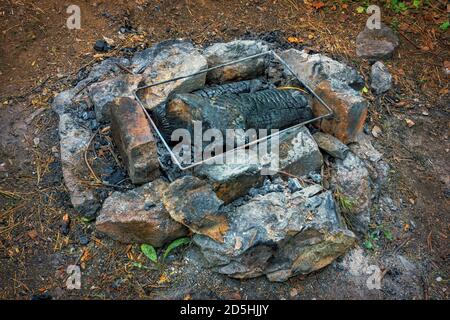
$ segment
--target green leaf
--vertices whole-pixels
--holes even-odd
[[[371,241],[370,240],[366,240],[363,244],[366,249],[371,250],[373,249],[373,245]]]
[[[141,246],[141,250],[148,259],[155,263],[157,262],[157,255],[156,251],[154,247],[148,244],[142,244]]]
[[[413,0],[413,1],[412,5],[417,9],[421,6],[422,0]]]
[[[362,93],[368,93],[369,91],[367,87],[363,87],[362,91],[361,89]]]
[[[133,261],[132,264],[133,266],[139,269],[148,269],[147,267],[138,262]]]
[[[95,220],[95,217],[89,217],[83,216],[82,218],[81,216],[81,220],[83,223],[87,223],[86,224],[91,222]]]
[[[445,31],[450,27],[450,23],[449,21],[445,21],[445,22],[441,24],[439,28],[443,31]]]
[[[393,236],[390,230],[384,230],[383,235],[384,233],[385,238],[390,241],[393,240]]]
[[[190,238],[184,237],[185,238],[180,238],[175,240],[171,243],[168,246],[165,251],[163,256],[163,260],[168,256],[170,252],[180,246],[185,245],[190,243]]]
[[[357,7],[356,11],[358,12],[356,13],[362,14],[360,13],[364,13],[365,9],[364,7],[360,6],[358,7]]]
[[[400,2],[398,5],[398,6],[400,10],[401,11],[405,11],[409,8],[408,7],[404,2]]]

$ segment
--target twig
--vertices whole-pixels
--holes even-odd
[[[420,50],[421,49],[420,46],[419,46],[414,42],[408,38],[405,34],[399,31],[399,34],[403,37],[410,43],[415,47]]]
[[[122,70],[130,74],[134,74],[131,70],[119,63],[116,63],[117,66]]]
[[[90,172],[94,178],[97,183],[101,183],[103,182],[99,179],[89,163],[87,156],[88,151],[92,143],[92,142],[99,131],[99,129],[96,130],[96,131],[91,137],[85,149],[84,154],[84,159],[87,166]]]
[[[122,189],[126,189],[126,188],[115,184],[111,184],[104,181],[99,178],[98,177],[92,167],[89,163],[88,159],[87,154],[92,143],[94,139],[98,133],[100,129],[97,129],[91,137],[84,151],[84,160],[87,167],[91,174],[94,178],[96,184],[103,185],[109,187],[117,188]]]

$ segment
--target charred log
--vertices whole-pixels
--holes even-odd
[[[217,85],[198,90],[192,93],[205,98],[211,98],[227,94],[232,94],[251,93],[262,90],[267,89],[273,88],[272,84],[256,79],[253,80],[249,80],[229,83],[221,85]]]
[[[173,130],[180,128],[188,129],[193,133],[194,121],[201,121],[204,129],[215,128],[225,133],[225,129],[282,129],[313,118],[310,100],[302,93],[296,90],[283,90],[269,89],[251,93],[231,94],[221,95],[208,99],[196,94],[177,94],[168,104],[165,110],[157,115],[162,126],[163,132],[169,138]]]

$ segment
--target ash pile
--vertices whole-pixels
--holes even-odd
[[[239,279],[251,278],[264,275],[271,281],[284,281],[295,275],[307,274],[324,267],[346,252],[358,242],[358,236],[366,233],[372,217],[371,209],[376,203],[381,186],[387,175],[388,167],[363,130],[368,104],[361,94],[364,82],[361,76],[351,67],[325,56],[292,49],[282,51],[263,41],[241,40],[198,48],[188,41],[168,40],[157,44],[130,57],[109,58],[93,66],[74,87],[59,94],[53,101],[53,109],[58,113],[61,152],[64,180],[70,194],[72,205],[79,214],[96,221],[97,230],[118,241],[125,243],[145,243],[157,247],[163,247],[175,239],[188,235],[199,249],[208,265],[218,272]],[[179,144],[175,153],[174,132],[180,129],[195,137],[196,124],[200,124],[200,131],[226,135],[228,128],[244,134],[247,129],[267,130],[279,129],[276,170],[266,170],[272,161],[253,161],[247,155],[243,162],[207,162],[195,160],[199,146],[190,141]],[[238,146],[239,139],[246,144],[250,141],[248,135],[236,134],[232,142],[212,138],[200,141],[200,153],[208,149],[215,158]],[[264,55],[232,64],[228,62],[264,53],[271,50],[287,64],[269,59]],[[332,116],[326,116],[329,112],[320,99],[331,109]]]

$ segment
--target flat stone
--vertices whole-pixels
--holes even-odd
[[[177,77],[186,76],[208,68],[206,60],[192,44],[191,42],[183,41],[164,41],[148,51],[148,60],[145,67],[142,72],[145,78],[145,84],[149,85]],[[195,76],[144,89],[138,92],[147,109],[151,110],[165,103],[172,94],[177,93],[188,93],[203,88],[205,83],[206,73],[202,73]],[[140,60],[138,59],[133,61],[137,68],[140,68]]]
[[[208,181],[219,198],[226,203],[228,203],[246,194],[250,188],[261,185],[264,180],[264,176],[260,174],[261,167],[256,163],[253,160],[251,164],[244,163],[238,164],[204,164],[200,165],[194,169],[194,174],[199,177],[207,179]]]
[[[296,176],[301,176],[320,171],[323,164],[323,158],[318,146],[308,129],[303,126],[291,133],[280,134],[279,159],[279,166],[280,170]]]
[[[344,144],[340,140],[333,136],[322,132],[316,132],[313,136],[320,149],[324,150],[326,152],[333,157],[340,159],[344,159],[350,149]]]
[[[354,154],[364,161],[365,165],[369,172],[373,185],[372,183],[373,188],[372,192],[374,198],[377,198],[380,192],[382,187],[386,181],[388,177],[390,167],[384,159],[382,153],[375,149],[372,143],[372,138],[368,135],[361,133],[356,138],[354,143],[349,144],[349,147]]]
[[[204,164],[200,165],[194,169],[194,175],[204,178],[211,184],[218,197],[226,203],[228,203],[246,194],[253,187],[260,186],[263,182],[265,176],[261,170],[268,169],[266,174],[270,174],[270,167],[272,158],[269,145],[266,149],[268,153],[265,158],[258,157],[258,155],[251,154],[246,159],[242,153],[236,153],[236,163],[212,164]],[[295,132],[288,134],[282,134],[280,137],[278,157],[278,167],[276,170],[283,171],[298,176],[303,176],[316,171],[320,170],[323,163],[322,155],[315,141],[306,127],[302,127]]]
[[[284,281],[293,276],[300,274],[307,274],[324,267],[348,250],[355,243],[355,236],[341,224],[331,192],[303,192],[299,191],[292,194],[274,192],[254,198],[249,202],[236,208],[231,206],[226,210],[230,226],[224,237],[223,243],[219,243],[201,235],[195,235],[193,239],[210,265],[218,272],[234,278],[244,279],[266,275],[270,281]]]
[[[185,225],[195,233],[205,235],[216,241],[222,242],[224,233],[228,230],[228,223],[226,217],[219,212],[219,209],[223,203],[216,195],[211,188],[205,181],[192,176],[184,176],[171,183],[163,196],[163,203],[173,219]]]
[[[300,80],[309,86],[314,89],[319,83],[325,80],[335,80],[347,85],[356,90],[361,90],[364,86],[364,79],[360,76],[356,70],[345,64],[332,59],[322,54],[309,54],[304,51],[300,51],[295,49],[289,49],[280,53],[280,57],[285,61]],[[286,69],[285,74],[290,74]]]
[[[343,210],[350,224],[351,229],[358,232],[363,235],[367,233],[371,215],[370,211],[372,202],[372,183],[369,172],[364,162],[352,152],[349,152],[344,160],[337,159],[335,164],[331,172],[331,181],[333,186],[342,198],[341,201],[346,203],[346,207]]]
[[[356,42],[356,53],[358,57],[364,58],[369,60],[373,60],[386,59],[391,58],[395,50],[399,44],[399,40],[396,34],[389,27],[382,23],[380,29],[370,29],[366,26],[364,30],[357,35]]]
[[[121,76],[95,83],[88,88],[88,93],[90,98],[93,103],[97,120],[102,123],[106,123],[110,121],[110,116],[109,103],[118,97],[127,97],[134,98],[133,91],[136,90],[142,80],[142,75],[121,75]]]
[[[152,134],[149,122],[145,114],[139,104],[133,99],[126,97],[116,98],[113,102],[108,104],[111,111],[111,126],[112,136],[126,166],[132,183],[136,184],[140,184],[154,180],[160,175],[156,141]]]
[[[188,231],[183,225],[173,220],[163,205],[161,200],[162,196],[168,187],[168,183],[161,179],[157,179],[153,181],[135,189],[125,192],[115,192],[105,200],[104,204],[96,221],[96,226],[97,230],[106,234],[112,238],[123,243],[144,243],[149,244],[155,247],[160,247],[169,242],[178,238],[186,235]]]
[[[95,217],[96,212],[100,207],[100,202],[92,188],[83,183],[89,179],[89,172],[85,164],[83,157],[84,152],[88,145],[92,132],[84,126],[81,125],[82,121],[78,119],[76,113],[72,112],[76,104],[71,101],[74,95],[75,90],[71,90],[60,93],[55,99],[53,103],[53,109],[59,114],[59,128],[61,162],[64,181],[69,192],[71,202],[75,210],[82,215],[90,218]]]
[[[249,40],[237,40],[227,43],[216,43],[206,48],[203,52],[210,68],[215,66],[264,52],[269,51],[269,46],[265,43],[261,41]],[[216,69],[208,72],[207,77],[207,81],[211,83],[220,83],[230,81],[235,81],[255,78],[263,74],[264,74],[266,68],[265,57],[261,57],[234,64],[221,68]]]
[[[372,65],[371,70],[371,87],[374,92],[378,95],[383,93],[391,89],[392,83],[392,76],[386,67],[381,61],[378,61]]]
[[[324,119],[320,120],[316,123],[323,132],[328,133],[336,137],[344,143],[352,142],[356,135],[362,131],[367,114],[368,103],[362,96],[360,91],[364,86],[364,80],[354,69],[346,65],[319,54],[315,54],[311,55],[294,49],[283,51],[280,55],[288,64],[293,71],[302,81],[313,89],[327,104],[334,111],[335,117],[330,119]],[[313,106],[313,112],[316,117],[330,113],[317,99],[314,99]]]

